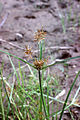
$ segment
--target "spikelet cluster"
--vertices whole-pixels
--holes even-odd
[[[35,59],[34,64],[36,68],[36,69],[40,70],[43,66],[44,62],[44,60],[36,60]]]
[[[40,41],[45,39],[46,34],[47,33],[43,31],[43,29],[39,30],[36,31],[38,32],[36,32],[34,37],[34,41],[36,41],[40,42]]]
[[[25,48],[26,46],[25,53],[29,58],[32,58],[32,53],[31,48],[28,48],[30,47],[26,45]]]
[[[43,31],[43,29],[39,30],[36,31],[38,32],[36,32],[34,37],[34,41],[36,41],[40,42],[40,41],[45,39],[46,34],[47,33]],[[42,60],[38,60],[36,59],[33,63],[37,70],[43,69],[42,68],[44,64],[45,63],[48,61],[46,59]],[[26,45],[25,48],[26,46],[25,53],[28,57],[28,58],[32,58],[32,48],[30,48],[30,47]]]

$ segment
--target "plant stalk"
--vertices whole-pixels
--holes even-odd
[[[46,111],[44,102],[43,95],[42,87],[41,80],[41,75],[40,70],[38,70],[39,78],[40,91],[41,95],[42,103],[43,105],[46,118],[48,120]]]

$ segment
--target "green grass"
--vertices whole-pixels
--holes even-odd
[[[4,69],[4,65],[2,63],[2,67],[0,69],[1,73],[0,71],[0,118],[4,120],[16,120],[14,119],[23,120],[56,120],[61,120],[64,112],[67,108],[68,109],[70,113],[72,118],[74,119],[69,109],[72,105],[75,105],[75,102],[77,97],[79,93],[80,87],[77,90],[70,104],[68,101],[69,97],[70,96],[76,81],[80,73],[80,70],[77,74],[72,84],[65,100],[66,101],[62,101],[58,98],[56,96],[60,94],[62,91],[63,90],[60,84],[60,79],[55,75],[54,77],[48,73],[47,72],[47,68],[48,68],[55,65],[56,64],[63,64],[70,60],[80,58],[80,56],[78,56],[70,58],[64,60],[60,60],[50,63],[52,64],[46,65],[43,52],[45,52],[44,45],[45,42],[42,42],[42,40],[38,42],[39,48],[38,46],[38,50],[37,67],[34,63],[32,64],[22,59],[7,52],[0,50],[0,52],[2,52],[8,55],[9,57],[9,59],[13,69],[13,73],[12,73],[4,79],[3,74]],[[19,60],[18,64],[18,68],[16,68],[11,58],[11,56]],[[26,74],[24,70],[24,68],[28,68],[29,72],[29,74]],[[25,66],[21,66],[20,60],[22,63],[23,61],[26,65]],[[12,79],[13,77],[11,85],[9,82],[8,82],[11,76]],[[39,63],[41,62],[44,62],[44,64]],[[64,107],[60,107],[60,105],[62,106]],[[53,94],[54,92],[54,96]]]
[[[14,80],[11,86],[11,83],[10,85],[7,79],[3,80],[3,75],[2,78],[2,82],[0,84],[0,88],[4,87],[2,86],[3,82],[4,84],[5,91],[0,89],[0,104],[1,108],[0,114],[1,112],[2,119],[9,119],[13,118],[15,120],[16,118],[20,120],[27,120],[25,119],[37,120],[42,118],[44,120],[45,118],[44,110],[42,106],[42,103],[40,99],[40,93],[39,84],[36,71],[29,68],[31,73],[30,74],[28,80],[26,80],[26,76],[25,78],[21,67],[19,62],[19,68],[17,72],[15,68],[15,67],[11,59],[12,58],[9,58],[11,63],[14,70],[14,75],[16,80],[17,78],[17,83],[16,85]],[[79,88],[78,89],[75,95],[73,100],[71,101],[73,102],[68,105],[67,104],[68,98],[77,79],[80,73],[79,71],[71,87],[65,102],[63,101],[58,100],[60,99],[54,99],[56,98],[52,96],[52,88],[54,88],[58,85],[56,77],[54,79],[52,76],[48,75],[45,81],[43,78],[46,76],[44,75],[43,75],[42,80],[42,84],[44,95],[43,93],[44,98],[44,102],[47,114],[47,118],[49,119],[53,118],[53,117],[57,119],[57,116],[61,114],[61,116],[62,116],[64,109],[67,109],[74,104],[74,100],[78,94]],[[52,113],[50,113],[51,105],[53,102],[59,104],[59,103],[63,105],[63,109],[61,110],[59,110],[59,105],[57,111],[58,112],[53,112],[55,107],[53,109]],[[58,91],[59,91],[58,93],[55,89],[55,94],[57,94],[59,93],[61,89],[59,87]],[[19,80],[21,80],[24,79],[25,84],[22,82],[21,84]],[[55,83],[56,84],[51,85],[53,81],[53,78]],[[6,101],[6,107],[5,104],[3,102],[5,99]],[[43,74],[46,72],[47,71],[43,71]],[[4,93],[4,96],[2,96],[2,93]],[[52,101],[52,103],[49,102]],[[32,72],[33,70],[33,74]],[[46,93],[45,91],[46,89]],[[61,117],[59,118],[61,119]],[[2,72],[1,73],[2,75]],[[44,85],[45,84],[47,85]]]

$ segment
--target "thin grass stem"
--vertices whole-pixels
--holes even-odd
[[[38,71],[39,77],[39,81],[40,89],[41,97],[43,105],[46,118],[48,120],[46,110],[43,97],[42,85],[41,82],[41,74],[39,69]]]

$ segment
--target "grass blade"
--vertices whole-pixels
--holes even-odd
[[[18,62],[19,66],[19,71],[20,79],[22,83],[22,87],[24,88],[24,82],[22,72],[20,64],[20,62]]]
[[[4,51],[0,50],[0,52],[2,52],[10,56],[12,56],[17,59],[29,65],[34,68],[36,67],[25,60],[22,59],[14,55]]]
[[[71,86],[67,96],[64,104],[63,107],[59,120],[63,119],[62,118],[63,113],[67,103],[69,97],[73,87],[80,73],[80,71],[79,71],[76,76]]]
[[[57,60],[57,59],[52,63],[46,66],[43,66],[42,69],[46,69],[47,68],[55,65],[58,64],[64,63],[68,61],[73,59],[77,59],[80,58],[80,56],[75,56],[77,57],[73,57],[61,60]]]
[[[18,85],[20,85],[20,81],[17,73],[14,65],[12,61],[10,56],[9,55],[9,59],[12,66],[17,79],[18,83]]]
[[[49,86],[48,82],[50,78],[48,74],[47,81],[47,106],[48,118],[49,116],[49,109],[50,111],[49,104]]]
[[[3,120],[5,120],[5,116],[3,103],[2,98],[2,84],[3,78],[2,71],[1,69],[1,74],[0,87],[0,101],[2,112],[2,116]]]

